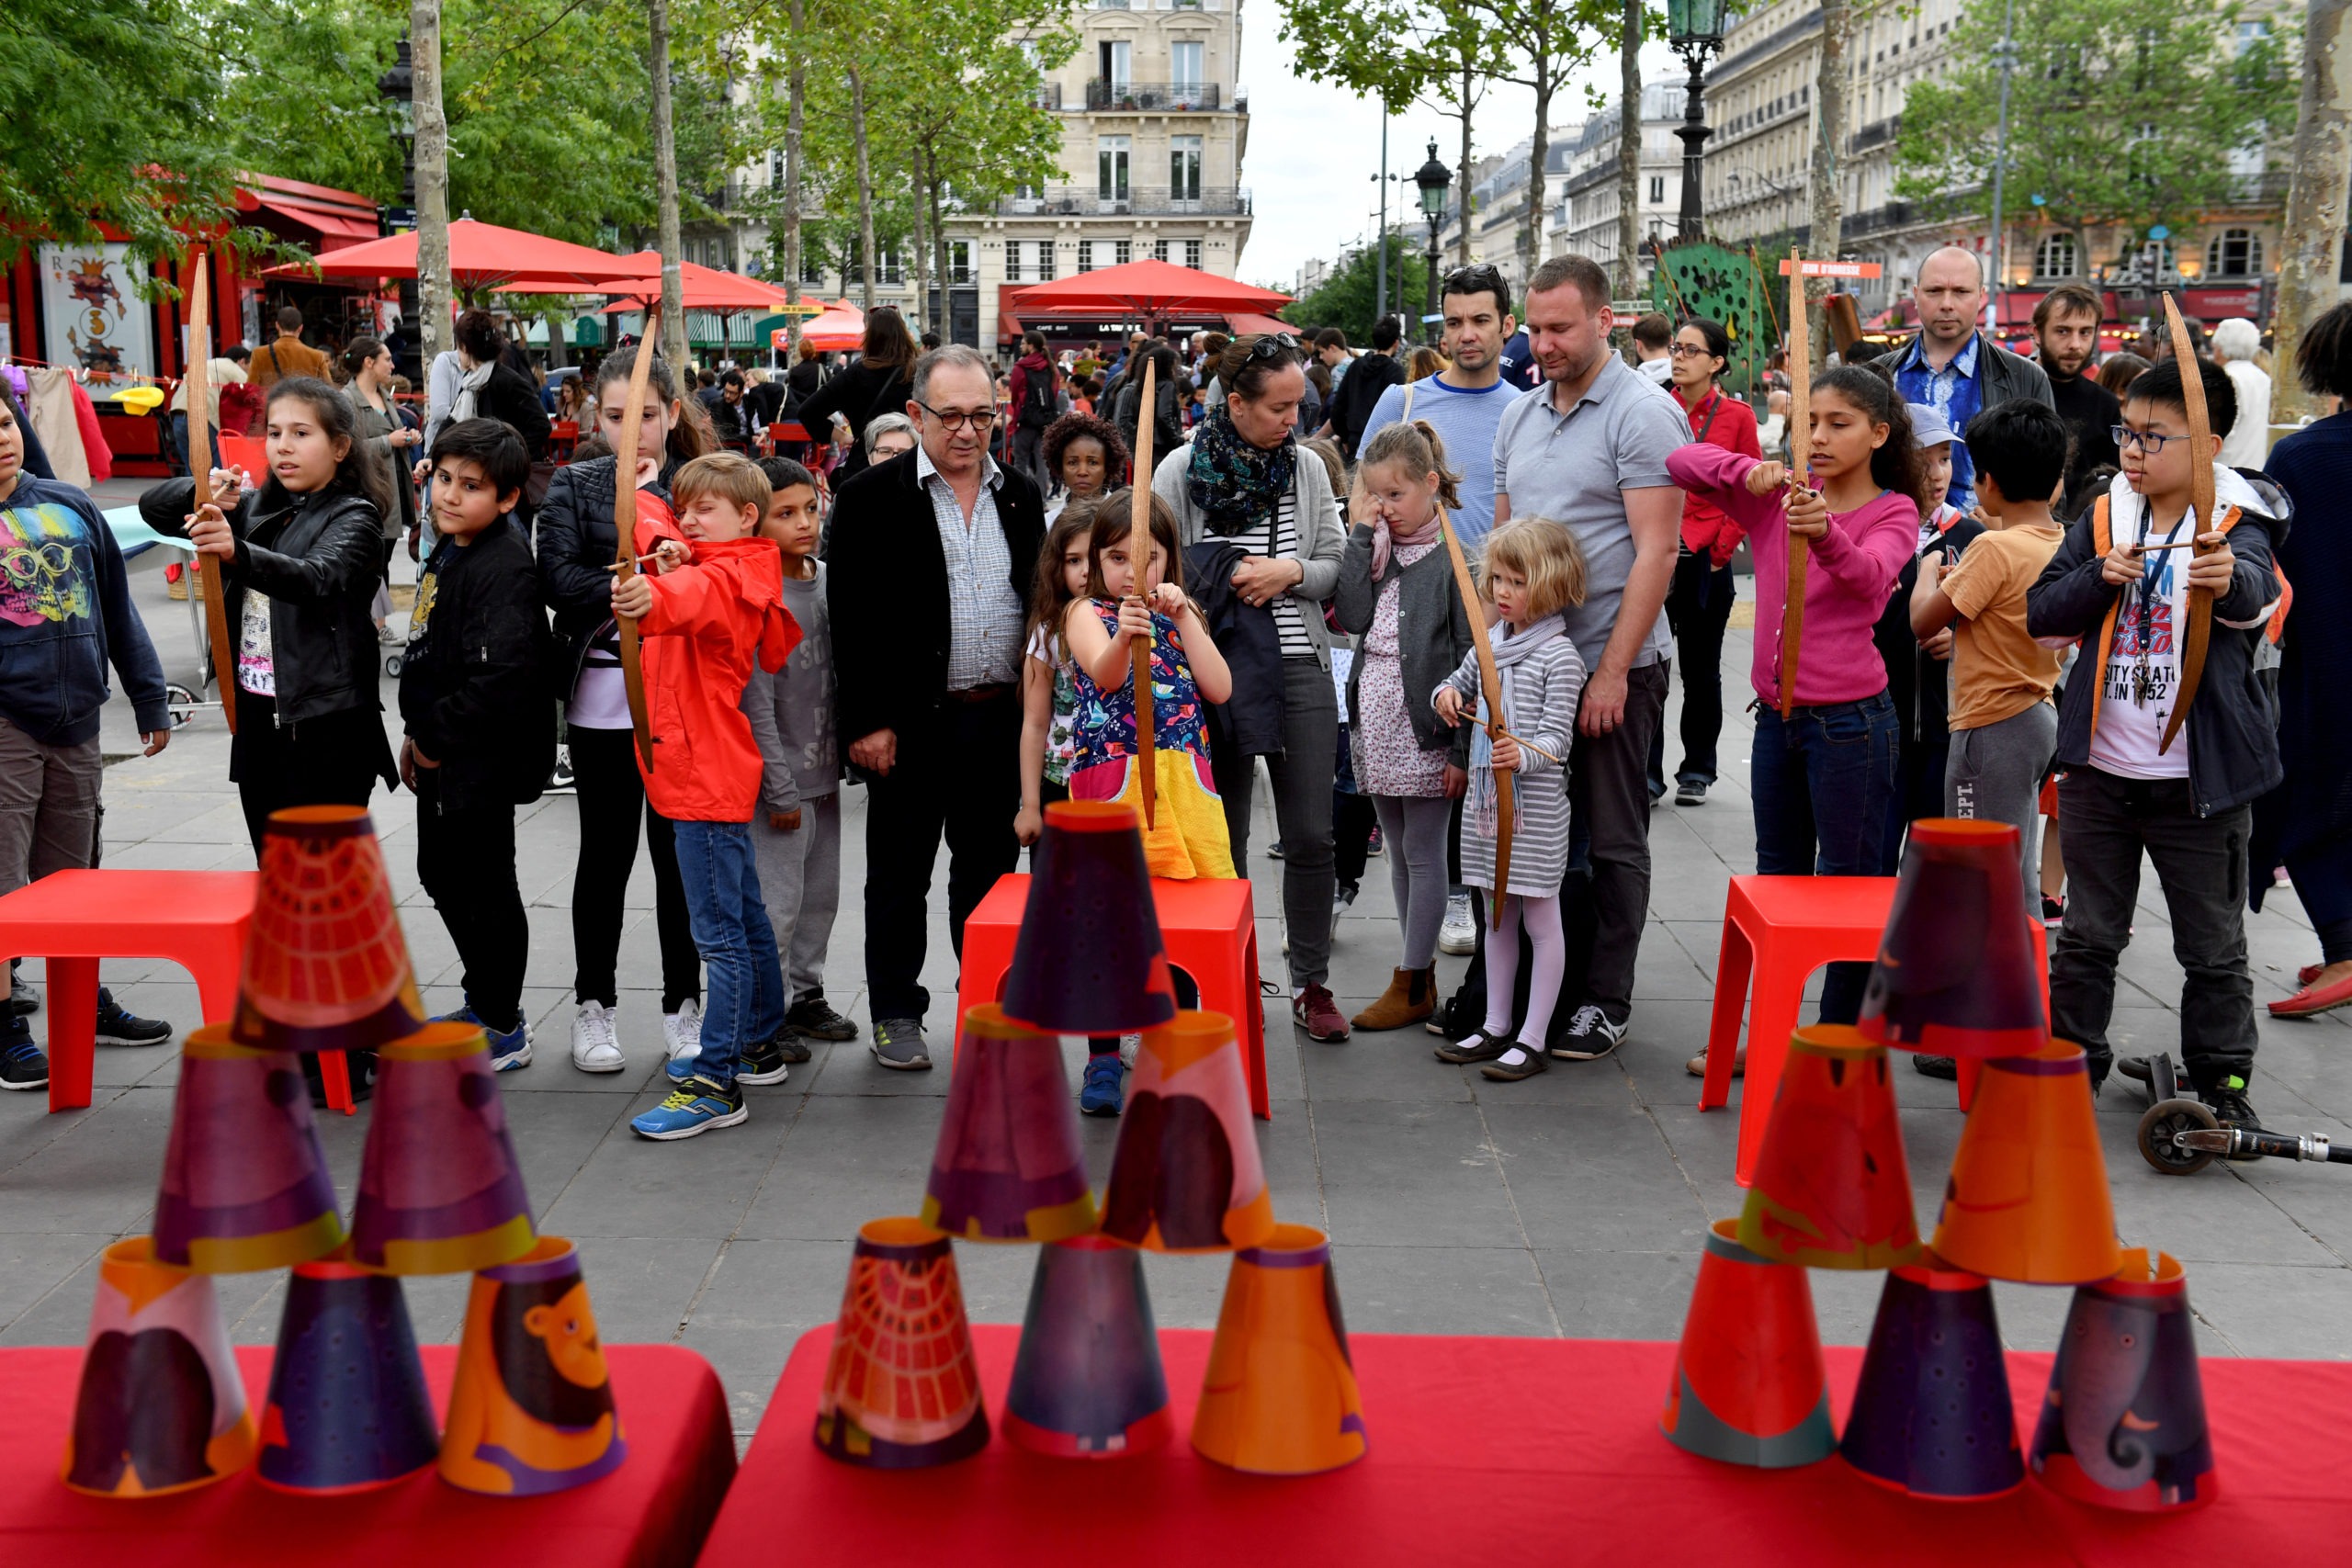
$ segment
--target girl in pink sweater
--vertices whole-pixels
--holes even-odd
[[[1884,875],[1883,829],[1896,774],[1898,724],[1871,630],[1917,537],[1927,465],[1905,405],[1885,379],[1865,367],[1844,367],[1826,371],[1812,384],[1809,469],[1813,488],[1791,488],[1785,467],[1696,443],[1670,454],[1668,469],[1679,488],[1721,508],[1747,535],[1756,571],[1758,608],[1751,680],[1758,700],[1750,779],[1760,874]],[[1781,631],[1792,534],[1812,542],[1792,713],[1783,721],[1776,706],[1781,664]],[[1854,1022],[1869,965],[1830,964],[1825,976],[1820,1017],[1826,1022]]]

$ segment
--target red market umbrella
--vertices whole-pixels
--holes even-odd
[[[1271,315],[1291,301],[1291,296],[1165,262],[1145,259],[1006,292],[1015,310],[1085,309],[1156,320],[1184,312],[1254,312]]]
[[[469,291],[499,288],[521,277],[551,284],[549,290],[602,291],[606,284],[639,282],[643,272],[637,261],[543,236],[461,218],[447,226],[453,286]],[[416,276],[418,234],[411,232],[349,246],[301,262],[268,269],[264,276],[296,278],[327,277],[346,278],[412,277]]]
[[[680,263],[684,309],[727,313],[772,310],[785,303],[785,290],[753,278],[689,262]],[[509,294],[557,294],[590,292],[627,296],[622,301],[607,308],[611,311],[637,310],[661,294],[661,264],[659,252],[649,250],[616,258],[637,268],[632,276],[586,288],[558,276],[521,276],[498,290]]]
[[[820,351],[854,350],[862,347],[865,325],[863,312],[845,299],[837,302],[803,324],[800,335],[803,342],[810,343]]]

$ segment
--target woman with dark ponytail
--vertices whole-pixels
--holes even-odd
[[[1792,487],[1785,466],[1697,443],[1670,454],[1668,471],[1684,491],[1718,507],[1747,532],[1757,570],[1758,604],[1751,681],[1758,700],[1750,776],[1759,874],[1883,875],[1883,826],[1895,779],[1899,727],[1871,630],[1914,545],[1928,488],[1928,466],[1905,406],[1886,379],[1857,366],[1823,372],[1812,384],[1810,432],[1792,432],[1793,446],[1807,451],[1811,488]],[[1792,537],[1809,541],[1801,645],[1791,716],[1783,720],[1777,708],[1782,654],[1780,637]],[[1851,1022],[1857,1018],[1868,964],[1828,965],[1820,1008],[1823,1022]]]

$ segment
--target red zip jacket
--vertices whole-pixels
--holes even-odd
[[[656,765],[643,775],[653,809],[674,820],[748,823],[753,818],[763,772],[763,758],[740,702],[755,662],[770,673],[781,669],[801,638],[801,629],[784,605],[780,551],[770,539],[690,542],[692,563],[649,580],[653,604],[640,622],[645,682]],[[666,509],[658,522],[641,513],[639,549],[668,523]]]
[[[1761,458],[1758,424],[1751,405],[1715,388],[1700,403],[1686,410],[1694,442],[1703,439],[1707,445],[1753,458]],[[1713,568],[1727,566],[1747,529],[1702,494],[1688,493],[1685,500],[1681,525],[1681,540],[1691,553],[1707,555]],[[1682,399],[1679,389],[1670,388],[1679,404]]]

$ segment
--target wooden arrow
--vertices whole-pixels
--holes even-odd
[[[2197,539],[2192,558],[2202,558],[2220,547],[2202,544],[2200,536],[2214,528],[2215,484],[2212,461],[2206,454],[2211,422],[2199,363],[2188,329],[2174,298],[2168,292],[2163,298],[2177,363],[2180,366],[2183,398],[2190,434],[2192,537]],[[2183,725],[2201,679],[2210,637],[2213,593],[2193,587],[2188,596],[2180,678],[2174,705],[2160,739],[2160,754],[2167,750]]]
[[[1140,584],[1152,547],[1150,478],[1152,473],[1156,364],[1148,357],[1144,367],[1131,491],[1132,514],[1129,551]],[[1156,727],[1152,677],[1152,636],[1132,644],[1137,761],[1141,800],[1147,829],[1156,827]]]
[[[193,510],[211,504],[210,475],[212,467],[209,254],[200,247],[194,252],[188,325],[188,360],[184,379],[189,466],[194,478]],[[196,562],[205,610],[211,666],[220,692],[222,715],[232,734],[237,729],[234,649],[228,624],[220,558],[198,552]]]
[[[616,536],[616,584],[625,583],[638,575],[634,532],[638,517],[637,472],[644,403],[659,332],[661,306],[655,301],[649,306],[631,373],[623,422],[616,446],[614,519]],[[641,637],[637,618],[615,615],[628,703],[639,757],[648,774],[655,770],[652,735],[643,679]]]
[[[1789,425],[1790,473],[1793,486],[1807,487],[1810,441],[1809,403],[1810,355],[1808,318],[1804,301],[1803,263],[1799,248],[1791,246],[1792,310],[1788,328],[1788,361],[1791,387],[1791,410]],[[1787,573],[1781,625],[1777,709],[1783,721],[1790,717],[1793,708],[1811,549],[1809,539],[1789,532]]]
[[[1506,736],[1498,668],[1494,659],[1484,604],[1474,585],[1464,550],[1440,502],[1439,520],[1458,591],[1465,607],[1476,655],[1490,742]],[[1493,897],[1489,900],[1492,929],[1499,931],[1507,886],[1515,811],[1513,776],[1510,770],[1492,768],[1498,807]]]

